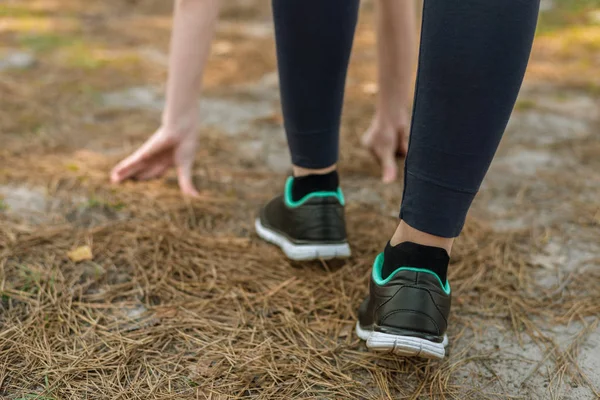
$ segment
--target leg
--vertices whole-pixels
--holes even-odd
[[[413,76],[415,65],[417,39],[416,14],[415,0],[378,0],[376,16],[378,64],[378,93],[376,113],[369,128],[362,138],[363,145],[371,151],[379,161],[382,169],[382,180],[387,183],[397,179],[397,155],[405,155],[407,151],[409,122],[409,102],[413,92]]]
[[[282,104],[286,132],[293,163],[294,177],[289,177],[283,196],[276,197],[263,208],[256,222],[257,233],[264,239],[281,247],[289,258],[302,260],[318,258],[347,257],[351,254],[346,237],[343,206],[344,199],[340,189],[336,169],[338,154],[339,132],[346,74],[358,12],[358,0],[273,0],[273,8]]]
[[[295,173],[306,174],[314,170],[330,169],[337,164],[340,121],[347,67],[351,50],[358,10],[358,0],[273,0],[273,7],[282,105],[285,127]]]
[[[197,194],[192,182],[191,172],[197,143],[196,132],[198,115],[197,106],[198,88],[200,87],[203,73],[210,51],[210,46],[214,32],[219,8],[219,0],[177,0],[175,7],[169,62],[169,78],[167,84],[167,101],[163,114],[161,127],[135,152],[117,165],[111,173],[111,180],[116,183],[132,178],[145,180],[160,177],[171,167],[177,167],[179,185],[184,194],[193,196]]]
[[[401,217],[405,223],[422,232],[444,238],[454,238],[461,232],[468,209],[488,169],[503,134],[518,94],[527,65],[536,24],[539,1],[505,0],[491,0],[445,1],[427,0],[425,4],[423,33],[409,153],[406,162],[404,189]]]
[[[538,0],[425,0],[423,25],[413,120],[405,171],[405,187],[399,227],[383,253],[379,255],[374,265],[370,297],[360,308],[357,331],[370,348],[377,350],[394,350],[401,354],[439,358],[444,356],[445,333],[450,306],[450,287],[445,276],[453,240],[461,231],[467,212],[492,160],[513,108],[525,71],[531,49],[539,5]]]

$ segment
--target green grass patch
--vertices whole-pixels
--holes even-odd
[[[19,37],[18,41],[21,46],[33,52],[42,54],[55,53],[57,58],[54,60],[66,67],[87,70],[96,70],[108,67],[119,67],[139,64],[140,60],[138,54],[116,53],[111,53],[111,48],[104,48],[101,44],[87,41],[78,36],[70,36],[50,33],[48,34],[27,34]]]
[[[29,9],[27,7],[14,5],[0,4],[0,18],[28,18],[40,15],[40,13]]]
[[[600,97],[600,85],[594,82],[591,82],[583,88],[588,94],[593,96],[596,97]]]
[[[108,209],[116,211],[119,211],[125,208],[125,203],[119,201],[113,202],[109,201],[93,196],[88,199],[89,200],[85,203],[84,207],[90,209],[97,208]]]
[[[19,276],[21,279],[22,286],[18,289],[25,292],[37,293],[39,287],[42,281],[42,274],[38,271],[33,270],[25,265],[19,265]]]
[[[108,64],[108,60],[97,57],[93,52],[93,48],[87,44],[81,42],[74,43],[65,50],[65,63],[70,67],[81,69],[91,70],[104,67]]]
[[[9,208],[8,204],[3,200],[5,199],[0,198],[0,212],[8,210]]]
[[[70,163],[66,165],[67,170],[75,172],[79,171],[80,169],[78,165],[73,163]]]
[[[18,40],[20,45],[35,52],[43,53],[74,45],[79,41],[75,38],[54,34],[29,34],[21,36]]]

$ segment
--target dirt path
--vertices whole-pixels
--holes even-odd
[[[353,257],[345,263],[292,263],[254,235],[252,225],[257,208],[280,189],[290,163],[280,119],[272,34],[267,3],[251,0],[225,6],[206,80],[206,93],[200,114],[202,143],[194,176],[204,197],[189,203],[180,198],[173,176],[159,182],[129,183],[118,189],[107,184],[107,170],[157,127],[163,99],[170,5],[157,0],[89,4],[80,0],[61,1],[21,0],[0,3],[0,173],[0,397],[10,399],[314,398],[319,399],[445,398],[464,399],[594,399],[600,394],[600,99],[600,27],[596,19],[600,4],[591,0],[585,6],[547,2],[527,81],[501,147],[458,244],[450,274],[454,294],[450,356],[440,364],[368,354],[352,331],[358,305],[366,293],[370,262],[395,225],[402,185],[380,185],[377,166],[357,143],[373,112],[375,61],[371,3],[364,5],[349,77],[342,146],[342,172]],[[92,258],[74,263],[67,252],[88,245]]]

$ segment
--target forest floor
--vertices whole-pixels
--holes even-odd
[[[172,3],[164,0],[113,0],[98,2],[79,0],[2,0],[0,8],[0,399],[298,399],[595,399],[600,393],[600,0],[545,2],[528,74],[504,140],[456,246],[449,274],[454,293],[448,356],[439,363],[369,353],[353,332],[357,307],[366,294],[371,263],[396,226],[402,184],[382,185],[377,164],[358,143],[373,114],[376,88],[376,60],[372,2],[363,4],[348,80],[342,139],[341,171],[353,257],[345,261],[300,263],[287,261],[278,249],[257,239],[252,226],[258,207],[281,189],[290,164],[282,127],[269,2],[257,0],[225,2],[205,82],[201,113],[201,143],[194,172],[201,199],[183,200],[173,175],[155,182],[132,182],[115,188],[108,181],[108,170],[158,128],[162,109]],[[92,251],[79,259],[69,252],[77,248]]]

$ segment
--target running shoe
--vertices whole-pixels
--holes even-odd
[[[451,290],[448,282],[442,282],[436,273],[425,269],[410,267],[400,267],[384,280],[381,273],[385,254],[381,253],[376,258],[373,266],[370,284],[370,293],[359,309],[359,319],[356,326],[356,332],[359,338],[366,341],[366,345],[371,351],[389,352],[402,356],[411,356],[435,359],[442,359],[445,355],[445,348],[448,343],[446,332],[449,313],[451,305]]]
[[[274,198],[264,206],[255,222],[256,233],[263,239],[280,247],[289,259],[296,260],[328,259],[349,257],[351,253],[346,234],[344,211],[345,200],[340,188],[332,192],[322,191],[308,194],[297,201],[293,201],[292,196],[293,177],[288,177],[283,194]]]

